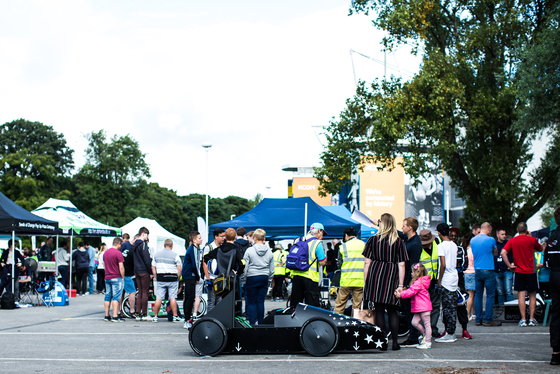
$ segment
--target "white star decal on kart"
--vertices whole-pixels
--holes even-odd
[[[353,335],[357,338],[358,336],[359,338],[359,332],[357,331],[355,332],[354,333]]]
[[[375,348],[382,348],[383,344],[384,343],[380,340],[378,340],[375,342],[376,346]]]
[[[360,321],[362,325],[363,324],[367,324],[368,323],[364,321]]]
[[[377,326],[374,327],[376,332],[378,332],[382,330]]]
[[[350,331],[347,329],[344,330],[346,334],[347,333]]]
[[[356,326],[357,324],[356,320],[355,322],[354,320],[352,323],[353,326]]]
[[[368,344],[372,342],[373,340],[373,335],[371,336],[366,334],[366,338],[364,340],[368,342]]]

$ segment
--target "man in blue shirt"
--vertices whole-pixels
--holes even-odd
[[[96,252],[94,247],[90,245],[89,244],[88,242],[84,242],[84,244],[89,255],[90,260],[89,261],[88,283],[89,287],[88,288],[88,292],[85,294],[93,294],[94,282],[93,277],[93,273],[95,269]],[[103,280],[99,280],[98,278],[98,281],[105,281]]]
[[[494,296],[496,285],[496,276],[494,270],[494,257],[498,256],[496,240],[490,236],[492,229],[491,223],[486,222],[482,224],[480,234],[473,238],[470,243],[473,255],[474,261],[476,289],[475,300],[476,326],[500,326],[501,322],[495,321],[493,315]],[[484,288],[487,294],[485,311],[483,316],[483,298]]]

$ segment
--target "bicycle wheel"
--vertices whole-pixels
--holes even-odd
[[[196,318],[200,318],[206,314],[207,310],[207,302],[205,298],[201,297],[200,300],[200,304],[197,312],[195,313],[193,309],[193,317]]]
[[[121,305],[121,311],[123,315],[127,318],[131,318],[131,314],[129,300],[129,295],[126,295]]]

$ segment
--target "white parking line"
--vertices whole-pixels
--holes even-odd
[[[81,335],[79,336],[88,335],[186,335],[188,334],[187,330],[182,332],[82,332],[84,333],[76,332],[0,332],[0,335]]]
[[[205,356],[200,358],[190,359],[142,359],[142,362],[153,362],[160,363],[175,362],[179,363],[190,362],[272,362],[323,362],[327,361],[338,362],[348,362],[348,359],[338,358],[319,357],[315,358],[303,357],[301,358],[293,356],[281,359],[260,359],[256,358],[246,359],[234,359],[214,358]],[[409,359],[399,358],[398,362],[410,362],[414,363],[423,362],[446,363],[471,363],[475,364],[486,363],[528,363],[526,364],[536,363],[540,364],[549,362],[547,361],[509,360],[492,360],[440,359],[417,359],[419,358]],[[39,361],[62,362],[124,362],[122,363],[132,362],[137,363],[138,359],[76,359],[54,358],[40,358],[26,357],[24,358],[0,358],[0,361]],[[395,358],[364,359],[360,358],[360,362],[395,362]]]

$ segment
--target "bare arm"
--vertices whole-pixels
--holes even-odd
[[[364,269],[364,284],[366,284],[367,276],[368,276],[368,272],[372,262],[372,260],[368,258],[365,258]]]
[[[119,271],[122,279],[124,280],[125,276],[125,274],[124,263],[119,262]]]
[[[399,269],[399,282],[397,290],[400,292],[403,289],[405,272],[405,262],[400,262],[398,263]]]
[[[210,279],[209,274],[208,266],[206,262],[205,261],[201,262],[203,263],[203,268],[205,276],[205,279],[208,280]]]
[[[179,264],[178,266],[177,264],[177,272],[179,273],[177,273],[179,277],[181,276],[182,268],[183,267]]]
[[[152,266],[151,269],[152,269],[152,273],[154,278],[157,277],[157,273],[156,269],[157,270],[155,266]]]
[[[502,259],[503,261],[509,269],[513,269],[512,270],[516,268],[516,266],[511,264],[507,255],[508,253],[504,248],[501,252]]]
[[[446,267],[445,258],[444,256],[439,256],[440,264],[439,274],[438,279],[438,288],[441,288],[441,284],[444,272]]]

